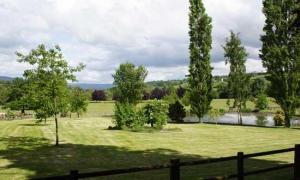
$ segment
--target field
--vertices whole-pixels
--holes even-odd
[[[292,147],[300,140],[300,129],[268,128],[195,124],[168,124],[162,131],[140,132],[106,130],[111,124],[111,117],[107,116],[113,112],[112,103],[91,103],[87,114],[80,118],[68,118],[60,119],[59,126],[61,146],[54,148],[54,120],[49,120],[47,124],[36,124],[34,120],[0,121],[0,179],[23,179],[34,177],[65,174],[72,169],[78,169],[82,172],[90,171],[132,167],[142,165],[151,165],[163,163],[167,163],[169,159],[177,157],[183,160],[199,159],[213,157],[218,157],[234,155],[239,151],[247,153],[257,152]],[[197,179],[201,176],[221,175],[236,172],[236,161],[208,165],[182,168],[183,179]],[[292,152],[279,155],[267,156],[246,161],[246,169],[250,170],[268,167],[287,162],[294,161]],[[168,169],[164,170],[118,176],[114,176],[98,179],[168,179]],[[264,174],[259,179],[285,179],[292,174],[292,170],[283,170]],[[258,179],[258,177],[253,177],[249,179]]]

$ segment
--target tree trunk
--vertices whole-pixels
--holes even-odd
[[[79,119],[79,115],[80,116],[78,112],[77,111],[77,116]]]
[[[58,123],[57,116],[55,113],[55,118],[56,132],[56,144],[54,145],[58,146],[59,144],[58,130]]]
[[[44,122],[46,125],[47,121],[47,118],[44,118]]]
[[[291,117],[289,113],[286,112],[285,115],[285,126],[286,128],[290,128],[291,125],[290,122]]]

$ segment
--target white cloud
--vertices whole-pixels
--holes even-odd
[[[64,54],[72,66],[80,62],[86,63],[87,67],[85,71],[78,74],[78,79],[83,82],[91,82],[108,83],[112,81],[111,74],[120,63],[129,61],[139,65],[144,64],[149,70],[148,80],[160,80],[182,78],[187,74],[187,68],[189,60],[188,53],[188,1],[184,0],[127,0],[123,1],[117,0],[43,0],[0,0],[0,64],[0,75],[20,76],[26,67],[25,65],[16,63],[15,51],[19,50],[28,51],[41,43],[51,46],[58,44],[62,47]],[[263,24],[264,18],[261,12],[262,4],[261,0],[232,0],[228,1],[214,0],[204,0],[207,12],[213,19],[213,39],[212,64],[215,68],[214,73],[223,74],[227,72],[223,62],[223,51],[221,46],[231,30],[241,33],[241,38],[249,53],[248,69],[259,65],[258,52],[260,45],[259,38]],[[14,67],[9,70],[5,67]]]

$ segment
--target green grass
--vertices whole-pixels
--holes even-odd
[[[139,132],[106,130],[111,123],[111,118],[107,117],[97,118],[86,117],[77,119],[59,119],[60,140],[62,145],[54,148],[54,124],[52,119],[46,124],[36,124],[34,120],[0,121],[0,179],[23,179],[34,177],[65,174],[72,169],[78,169],[84,172],[88,171],[103,170],[166,163],[169,159],[178,157],[182,160],[188,160],[235,155],[239,151],[250,153],[284,148],[293,147],[294,144],[299,143],[300,133],[299,129],[269,128],[265,128],[196,124],[168,124],[162,131],[146,132]],[[182,168],[182,179],[201,179],[200,176],[210,176],[234,173],[236,169],[236,162],[230,162],[208,165]],[[268,156],[247,160],[246,165],[247,171],[276,165],[293,161],[293,154],[286,153],[281,155]],[[168,170],[161,170],[151,172],[107,177],[101,179],[168,179]],[[291,170],[286,170],[265,174],[259,177],[266,179],[283,179],[292,174]],[[90,105],[89,111],[99,108]],[[257,176],[252,179],[259,179]]]

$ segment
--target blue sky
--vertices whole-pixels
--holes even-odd
[[[182,79],[187,74],[189,61],[188,48],[189,41],[188,32],[188,0],[56,0],[0,0],[0,75],[11,76],[21,76],[28,65],[16,63],[15,51],[20,51],[26,53],[42,42],[48,46],[60,45],[66,58],[72,66],[82,62],[86,65],[86,70],[77,74],[79,82],[100,83],[112,83],[111,75],[120,63],[131,62],[137,65],[145,65],[149,72],[147,80]],[[204,0],[207,12],[213,19],[213,44],[212,57],[213,75],[228,74],[228,66],[225,66],[222,47],[230,30],[240,33],[241,38],[249,54],[247,65],[248,72],[264,70],[258,56],[261,44],[259,38],[262,33],[264,19],[261,0]]]

